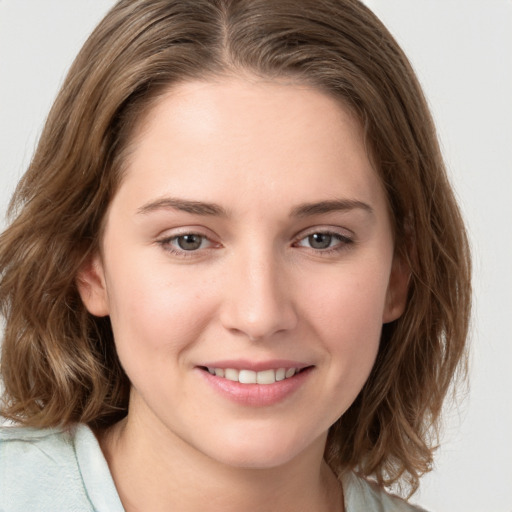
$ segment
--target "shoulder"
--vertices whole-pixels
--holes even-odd
[[[0,428],[0,453],[2,456],[1,462],[5,462],[6,458],[23,454],[30,456],[40,457],[45,453],[46,449],[50,448],[52,452],[64,456],[73,451],[73,439],[74,429],[65,430],[61,429],[40,429],[24,427],[18,427],[4,426]]]
[[[69,510],[92,511],[84,487],[76,456],[74,441],[77,431],[87,427],[80,426],[69,429],[38,429],[14,427],[0,427],[0,500],[2,512],[14,512],[32,510]]]
[[[426,512],[425,510],[417,506],[411,504],[399,497],[390,494],[376,484],[359,477],[352,472],[348,472],[341,477],[344,494],[346,512]]]

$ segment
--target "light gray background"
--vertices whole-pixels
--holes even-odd
[[[443,446],[439,452],[435,471],[424,478],[421,490],[412,500],[435,512],[511,512],[512,508],[512,340],[509,327],[512,312],[512,0],[366,0],[394,34],[409,56],[427,93],[438,127],[450,174],[468,223],[475,259],[475,301],[472,334],[471,390],[469,397],[448,415]],[[69,65],[89,32],[114,2],[109,0],[0,0],[0,211],[2,215],[16,183],[30,159],[47,112]]]

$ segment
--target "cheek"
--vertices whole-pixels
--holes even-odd
[[[362,387],[372,368],[379,346],[382,328],[382,315],[384,308],[387,286],[386,273],[372,272],[370,268],[361,272],[350,272],[337,279],[332,276],[321,290],[317,287],[309,287],[313,292],[308,293],[307,319],[316,336],[322,343],[331,360],[332,376],[337,382],[336,386],[342,387],[345,393],[349,387],[354,398]]]
[[[117,267],[111,279],[109,298],[112,326],[120,357],[124,347],[129,346],[141,350],[140,354],[165,351],[175,352],[181,350],[183,346],[193,343],[198,337],[209,317],[209,312],[212,308],[211,303],[199,287],[194,285],[178,272],[172,276],[166,276],[163,271],[149,268],[143,269],[127,265],[123,268]],[[127,280],[124,276],[131,276]]]
[[[343,333],[343,337],[358,339],[364,338],[364,333],[380,333],[382,326],[382,315],[385,307],[388,275],[379,269],[372,271],[371,267],[360,270],[340,271],[315,279],[305,285],[303,294],[307,299],[306,307],[310,311],[309,316],[316,325],[328,331]]]

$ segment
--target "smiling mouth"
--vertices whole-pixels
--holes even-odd
[[[267,385],[289,379],[301,372],[312,367],[298,368],[283,368],[271,369],[260,371],[255,371],[246,369],[242,369],[205,367],[201,367],[201,369],[210,373],[211,374],[224,379],[243,384],[258,384]]]

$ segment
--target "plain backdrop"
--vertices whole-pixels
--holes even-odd
[[[466,217],[474,252],[475,272],[474,282],[475,296],[472,336],[471,386],[469,396],[447,415],[443,445],[438,454],[435,470],[424,478],[421,490],[412,499],[433,512],[512,512],[512,337],[509,328],[512,312],[512,0],[366,0],[368,4],[391,30],[410,58],[424,87],[436,120],[450,175]],[[0,212],[3,217],[10,195],[30,159],[47,112],[72,60],[90,31],[114,2],[109,0],[0,0]]]

